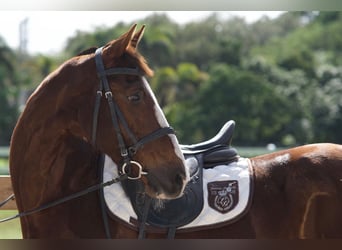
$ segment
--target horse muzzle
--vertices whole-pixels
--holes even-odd
[[[161,199],[175,199],[181,197],[186,186],[188,182],[188,178],[186,172],[181,170],[177,171],[170,171],[169,169],[168,173],[161,174],[159,170],[158,172],[149,171],[148,175],[143,176],[147,179],[146,191],[148,195],[154,198]]]

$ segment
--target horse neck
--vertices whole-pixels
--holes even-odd
[[[10,167],[11,173],[13,180],[17,180],[14,189],[21,190],[27,190],[30,186],[30,198],[25,198],[31,200],[33,206],[39,199],[42,203],[45,201],[60,196],[60,192],[71,192],[79,189],[82,178],[89,178],[91,172],[92,176],[96,176],[93,171],[89,171],[89,161],[96,156],[90,144],[81,137],[82,133],[79,129],[75,120],[76,112],[62,105],[56,110],[56,104],[60,99],[60,95],[46,92],[47,86],[42,85],[34,94],[28,102],[25,109],[18,122],[13,134],[11,146]],[[75,131],[80,133],[75,135]]]

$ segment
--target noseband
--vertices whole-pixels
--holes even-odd
[[[132,68],[122,67],[105,69],[102,57],[102,51],[103,47],[96,49],[95,56],[95,61],[97,70],[97,74],[100,80],[99,87],[97,91],[93,116],[92,142],[95,146],[99,111],[102,96],[104,95],[107,100],[110,111],[112,121],[116,134],[121,155],[123,159],[123,164],[121,168],[122,174],[126,174],[129,179],[140,179],[141,175],[145,175],[148,173],[144,171],[142,165],[136,161],[132,161],[132,157],[136,154],[137,150],[147,143],[163,136],[175,133],[172,127],[163,127],[145,136],[139,140],[134,136],[116,102],[114,101],[113,94],[109,86],[107,76],[116,75],[135,75],[143,77],[143,73],[137,68]],[[131,146],[126,146],[120,127],[120,123],[125,130],[133,143]],[[131,176],[131,169],[133,165],[137,168],[138,172],[136,176]]]

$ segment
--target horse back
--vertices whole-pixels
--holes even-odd
[[[251,162],[253,166],[255,175],[255,185],[254,204],[251,212],[258,237],[269,236],[278,237],[295,238],[342,237],[342,217],[339,212],[342,208],[342,145],[323,143],[321,144],[312,144],[293,148],[251,158]],[[274,220],[279,222],[281,227],[275,225]]]

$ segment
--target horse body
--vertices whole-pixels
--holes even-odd
[[[18,122],[13,134],[10,153],[10,170],[18,211],[26,211],[84,189],[101,181],[98,162],[102,153],[109,155],[114,162],[122,164],[122,156],[117,145],[118,139],[110,115],[111,111],[102,98],[95,143],[92,139],[94,101],[98,79],[95,70],[94,53],[86,54],[68,61],[45,79],[28,101],[25,109]],[[313,144],[255,157],[250,159],[254,173],[254,185],[252,205],[247,213],[240,220],[228,225],[189,232],[176,233],[175,238],[297,238],[342,237],[342,192],[342,146],[333,144]],[[84,196],[28,216],[21,217],[22,230],[24,238],[106,238],[98,192],[93,192]],[[151,196],[174,198],[181,193],[189,177],[177,142],[174,135],[165,135],[144,146],[134,156],[142,165],[147,174],[141,177],[146,192]],[[116,101],[133,133],[139,138],[168,125],[145,81],[136,76],[124,75],[107,76]],[[102,54],[105,67],[138,67],[147,74],[152,73],[135,50],[144,29],[134,35],[135,25],[128,33],[105,46]],[[136,229],[111,219],[108,222],[112,238],[137,238],[138,234]],[[126,144],[132,144],[129,134],[122,123],[119,124]],[[147,238],[166,238],[164,233],[148,233]]]

